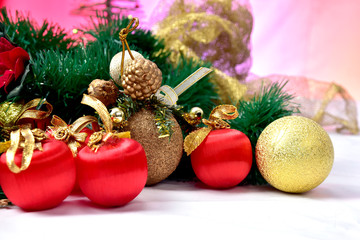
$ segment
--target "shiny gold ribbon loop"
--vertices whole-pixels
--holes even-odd
[[[6,162],[9,169],[14,173],[18,173],[28,168],[31,162],[32,155],[35,148],[35,139],[31,130],[29,129],[18,129],[18,130],[11,132],[11,144],[9,148],[6,153]],[[23,153],[22,157],[21,166],[19,167],[16,165],[15,160],[15,155],[19,147],[23,147]],[[23,137],[24,140],[23,144],[21,141]]]
[[[38,98],[39,99],[34,99],[25,104],[22,109],[17,119],[16,118],[14,123],[15,123],[22,119],[28,118],[35,119],[44,119],[50,115],[53,109],[52,105],[45,100],[40,99]],[[41,106],[39,105],[43,105],[45,106],[47,110],[46,111],[34,109],[31,108],[35,108]]]
[[[66,122],[61,119],[61,118],[56,115],[53,115],[51,120],[51,124],[56,127],[66,127],[68,126]]]
[[[131,58],[134,60],[135,59],[131,52],[130,48],[126,39],[126,38],[129,33],[137,28],[139,24],[139,19],[137,18],[133,18],[130,22],[126,28],[121,29],[120,34],[119,32],[119,37],[122,43],[122,54],[121,73],[121,77],[123,74],[124,67],[125,49],[125,45],[127,49]],[[131,26],[134,24],[134,25],[132,28]]]
[[[98,120],[96,117],[92,116],[85,116],[78,118],[76,121],[71,124],[71,130],[76,133],[78,133],[90,123],[96,122],[97,124]]]
[[[101,101],[94,97],[84,94],[81,103],[89,106],[95,109],[103,122],[105,130],[107,133],[111,133],[113,128],[113,123],[112,123],[110,115],[106,107]]]

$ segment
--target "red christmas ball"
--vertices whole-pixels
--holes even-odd
[[[84,132],[88,134],[84,143],[81,143],[81,147],[78,148],[78,152],[85,147],[88,142],[89,139],[92,133],[94,133],[94,131],[93,130],[86,127],[85,128],[80,131],[80,132]],[[76,179],[74,188],[72,192],[72,193],[76,194],[81,193],[81,190],[79,185],[78,176],[78,172],[76,175]],[[75,158],[75,162],[77,166],[79,160],[78,159],[78,155]],[[76,169],[78,170],[79,168],[77,167]]]
[[[228,188],[236,186],[245,179],[249,172],[252,164],[252,149],[250,141],[244,133],[234,129],[220,129],[218,130],[212,130],[202,143],[191,153],[191,161],[194,172],[199,179],[201,181],[207,185],[216,188]]]
[[[70,193],[74,187],[76,172],[75,162],[72,154],[67,145],[63,142],[55,140],[47,140],[42,142],[43,151],[34,150],[30,166],[25,170],[19,173],[14,173],[10,171],[6,163],[6,154],[1,155],[0,164],[0,181],[2,189],[11,202],[25,210],[34,211],[47,209],[55,207],[61,203]],[[19,149],[15,156],[15,163],[20,167],[23,152]]]
[[[109,138],[96,152],[91,150],[88,146],[84,147],[79,153],[78,157],[77,168],[79,185],[82,192],[93,202],[102,206],[111,207],[124,205],[132,200],[141,192],[145,185],[147,178],[147,161],[144,149],[137,141],[125,138]]]

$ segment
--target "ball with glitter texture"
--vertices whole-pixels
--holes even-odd
[[[183,151],[183,138],[181,129],[176,120],[172,118],[174,124],[172,127],[174,131],[169,140],[169,137],[159,138],[159,134],[155,120],[155,115],[151,110],[141,109],[140,111],[131,116],[128,120],[128,124],[123,130],[131,132],[131,138],[139,142],[143,147],[147,156],[148,168],[148,176],[146,185],[153,185],[167,178],[177,167],[181,159]]]
[[[331,171],[334,159],[334,149],[330,138],[326,131],[317,123],[310,119],[299,116],[287,116],[279,119],[273,122],[266,127],[258,139],[256,147],[256,162],[259,170],[266,181],[274,187],[284,192],[297,193],[302,193],[313,189],[322,183],[327,177]]]
[[[121,72],[122,56],[122,52],[118,52],[111,60],[110,65],[110,74],[113,80],[119,85],[121,85]],[[128,52],[128,50],[125,51],[124,62],[124,69],[125,69],[129,62],[133,60]],[[135,51],[132,50],[131,52],[134,58],[136,59],[143,58],[143,56],[139,53]]]

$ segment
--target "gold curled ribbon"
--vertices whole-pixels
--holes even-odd
[[[210,114],[209,119],[202,119],[203,123],[208,127],[201,128],[192,132],[185,138],[184,143],[184,149],[188,156],[202,143],[210,132],[215,129],[219,129],[230,128],[230,126],[225,120],[229,120],[237,118],[239,114],[235,106],[231,105],[220,105],[215,107]]]
[[[95,109],[96,111],[99,115],[103,123],[105,130],[105,134],[103,131],[95,132],[90,136],[88,144],[89,147],[96,152],[103,142],[106,142],[110,137],[125,138],[131,138],[130,136],[130,132],[113,132],[113,124],[109,113],[106,107],[101,101],[96,98],[86,94],[84,94],[81,103],[89,106]]]
[[[51,113],[53,109],[52,105],[44,99],[36,98],[38,99],[34,99],[23,105],[18,103],[3,102],[0,106],[0,110],[2,110],[0,113],[0,127],[3,128],[2,134],[4,134],[9,137],[10,132],[20,128],[28,128],[30,124],[19,124],[20,120],[25,119],[31,119],[38,120],[47,118]],[[47,110],[41,110],[37,109],[41,106],[45,106]]]
[[[85,142],[87,135],[88,134],[79,132],[89,124],[93,122],[97,122],[97,118],[96,118],[92,116],[84,116],[77,119],[74,123],[69,126],[68,126],[66,122],[64,121],[59,117],[55,115],[54,115],[51,121],[51,124],[55,127],[50,127],[53,131],[53,135],[56,140],[63,141],[66,143],[72,152],[74,157],[77,155],[77,149],[81,146],[80,142]]]
[[[136,18],[132,18],[130,22],[126,28],[121,29],[120,34],[119,32],[119,37],[122,43],[122,54],[121,73],[121,77],[123,74],[124,65],[125,51],[125,45],[127,49],[131,58],[134,60],[135,59],[132,54],[126,38],[129,33],[137,28],[139,24],[139,19],[135,17]],[[134,25],[132,28],[131,26],[134,24]]]
[[[9,169],[11,171],[14,173],[18,173],[28,168],[31,162],[32,156],[35,149],[42,151],[41,141],[47,138],[47,136],[43,130],[37,129],[31,130],[27,128],[25,129],[19,129],[15,131],[11,132],[11,137],[10,135],[11,142],[10,146],[6,153],[6,162]],[[16,165],[15,160],[15,155],[19,147],[23,149],[22,159],[20,167]]]

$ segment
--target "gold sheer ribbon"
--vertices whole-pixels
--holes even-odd
[[[36,148],[42,151],[41,141],[47,138],[45,132],[39,129],[35,129],[31,130],[27,128],[23,129],[19,129],[15,131],[11,132],[11,136],[10,139],[11,143],[9,148],[6,153],[6,162],[9,169],[11,171],[14,173],[18,173],[27,169],[30,165],[33,153]],[[20,167],[16,165],[15,160],[15,155],[19,148],[23,149],[22,159]]]

